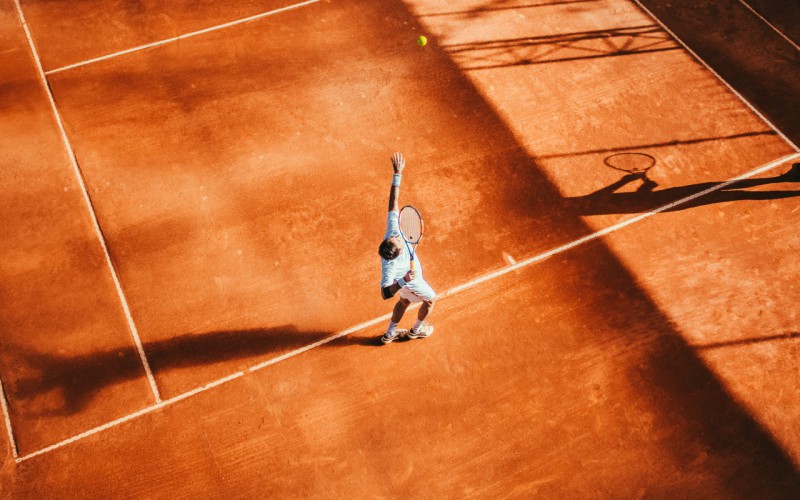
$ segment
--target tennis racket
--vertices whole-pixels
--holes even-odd
[[[418,210],[412,206],[408,205],[400,209],[399,218],[399,225],[402,236],[405,241],[410,257],[410,266],[412,271],[415,270],[415,250],[423,235],[423,228],[424,230],[423,220]]]

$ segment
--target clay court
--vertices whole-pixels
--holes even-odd
[[[175,1],[0,0],[0,377],[3,407],[0,498],[797,498],[800,494],[800,230],[800,8],[775,0],[702,2],[653,0],[293,0]],[[395,150],[407,158],[399,202],[420,208],[426,232],[417,252],[438,295],[431,338],[380,344],[395,300],[381,300],[379,259]]]

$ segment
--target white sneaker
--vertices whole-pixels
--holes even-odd
[[[413,328],[408,332],[408,338],[415,339],[426,338],[433,334],[434,328],[432,325],[424,321],[417,330]]]
[[[380,339],[383,344],[388,344],[397,339],[404,337],[407,333],[407,331],[403,329],[396,329],[392,331],[387,331]]]

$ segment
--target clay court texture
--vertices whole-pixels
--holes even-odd
[[[797,498],[800,494],[800,165],[800,7],[776,0],[465,0],[276,0],[190,1],[0,0],[0,377],[2,392],[0,498]],[[395,150],[407,157],[399,203],[415,205],[425,218],[426,233],[417,251],[438,297],[431,338],[379,345],[395,300],[381,300],[379,256]],[[410,327],[417,310],[410,310],[400,327]]]

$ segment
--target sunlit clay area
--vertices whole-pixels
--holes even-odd
[[[800,3],[771,0],[0,0],[0,499],[103,498],[540,499],[797,499],[800,492]]]

